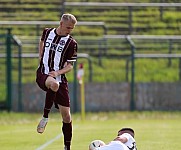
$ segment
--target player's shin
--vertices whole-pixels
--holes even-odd
[[[64,136],[64,144],[66,148],[66,150],[70,150],[70,148],[72,137],[72,122],[68,123],[64,123],[63,121],[62,131]]]
[[[56,92],[55,92],[50,89],[49,89],[46,94],[45,103],[44,112],[43,117],[48,118],[48,115],[50,111],[53,104],[54,100],[56,96]]]

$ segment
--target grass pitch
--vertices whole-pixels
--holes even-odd
[[[181,140],[181,112],[111,112],[107,113],[104,112],[100,113],[86,113],[86,119],[82,122],[80,114],[72,114],[73,122],[73,133],[72,150],[88,150],[88,146],[91,141],[96,139],[100,139],[107,143],[115,138],[118,130],[123,127],[132,127],[135,131],[138,150],[158,150],[162,149],[167,150],[172,150],[181,149],[180,138]],[[0,112],[0,144],[2,150],[63,150],[63,137],[61,131],[61,127],[62,125],[59,113],[51,113],[49,122],[44,133],[40,134],[36,133],[36,127],[42,114],[15,113]]]

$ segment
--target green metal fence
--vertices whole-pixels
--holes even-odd
[[[125,81],[130,83],[130,110],[135,110],[136,100],[135,96],[136,98],[135,83],[141,82],[137,78],[141,72],[144,74],[143,70],[139,71],[139,67],[137,64],[137,62],[144,58],[147,59],[168,59],[169,65],[167,63],[165,64],[169,70],[167,72],[174,68],[176,70],[178,70],[178,74],[175,75],[179,82],[181,79],[181,64],[180,43],[178,42],[181,38],[180,36],[160,36],[162,37],[154,36],[132,36],[134,35],[126,36],[121,36],[117,35],[113,36],[107,36],[103,37],[107,39],[107,40],[112,39],[119,40],[124,39],[128,39],[126,44],[130,46],[129,49],[129,56],[126,55],[125,61],[129,60],[130,66],[124,68],[129,71]],[[23,111],[22,104],[22,85],[21,87],[23,73],[22,72],[21,59],[26,55],[22,51],[21,47],[22,47],[21,41],[15,36],[11,34],[11,29],[7,29],[5,34],[0,34],[0,47],[1,51],[0,56],[1,67],[0,69],[1,75],[0,79],[2,84],[0,86],[0,95],[1,109],[6,109],[10,111],[13,104],[14,100],[18,101],[17,111]],[[89,70],[89,78],[88,82],[94,81],[92,73],[92,62],[88,54],[79,54],[78,57],[86,58],[88,62]],[[73,92],[73,96],[76,97],[76,82],[75,77],[76,79],[76,70],[74,70],[74,87],[75,91]],[[29,54],[27,55],[32,62],[32,58],[37,58],[37,55]],[[179,60],[174,67],[171,63],[174,59]],[[12,97],[12,92],[16,92],[17,97]],[[160,69],[159,66],[154,74],[159,72]],[[154,47],[160,47],[159,51],[155,50]],[[159,45],[154,41],[152,43],[152,39],[157,40]],[[18,88],[14,89],[14,84],[18,85]],[[151,69],[144,75],[150,74]],[[147,47],[149,47],[149,51],[145,51]],[[94,77],[97,75],[94,71]],[[75,102],[74,106],[75,108],[77,104]],[[26,66],[26,72],[28,70]],[[159,41],[164,40],[160,43]],[[151,43],[146,43],[149,41]],[[157,82],[160,80],[156,80]]]
[[[7,94],[6,89],[7,89],[6,86],[6,66],[5,68],[6,64],[6,59],[3,57],[1,57],[0,60],[1,65],[0,68],[0,78],[1,82],[0,87],[0,107],[1,109],[5,109],[7,107],[6,98],[7,95],[6,92]],[[3,53],[7,52],[6,51],[6,46],[5,42],[7,41],[7,35],[5,34],[0,34],[0,43],[1,47],[0,51]]]
[[[7,109],[5,110],[11,111],[11,107],[13,103],[12,100],[13,84],[18,84],[18,89],[16,89],[18,102],[18,110],[21,111],[22,111],[22,106],[21,99],[22,101],[21,94],[21,76],[22,72],[21,59],[21,43],[17,38],[17,37],[11,34],[11,28],[9,28],[5,31],[8,33],[2,34],[0,36],[1,52],[0,57],[1,65],[1,69],[2,75],[1,73],[1,77],[0,96],[1,94],[0,101],[0,110]]]

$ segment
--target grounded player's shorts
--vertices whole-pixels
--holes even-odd
[[[70,107],[70,101],[68,87],[68,83],[59,83],[59,88],[57,92],[56,93],[56,98],[54,100],[55,108],[59,109],[57,108],[59,108],[58,105],[58,104],[66,107]],[[48,89],[45,84],[45,82],[48,76],[47,74],[42,74],[40,70],[38,68],[37,72],[36,81],[38,85],[42,90],[47,91]]]

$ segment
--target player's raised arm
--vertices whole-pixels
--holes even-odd
[[[69,72],[73,69],[73,63],[71,62],[67,62],[69,63],[66,63],[65,67],[61,69],[56,71],[52,71],[47,74],[51,76],[53,77],[56,77],[62,74],[65,74]]]
[[[70,72],[73,68],[73,63],[71,62],[67,62],[67,65],[63,68],[60,70],[58,70],[58,73],[59,75],[64,74]]]
[[[118,141],[119,141],[123,143],[125,143],[129,140],[125,137],[123,136],[118,136],[113,140]]]

